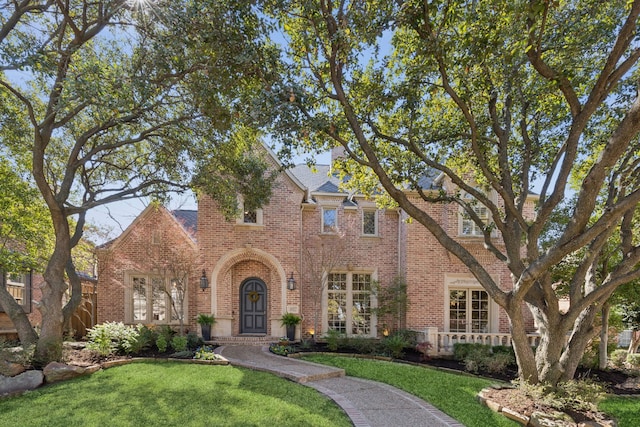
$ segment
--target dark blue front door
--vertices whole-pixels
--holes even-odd
[[[266,334],[267,330],[266,315],[267,317],[267,299],[266,286],[262,280],[254,278],[246,280],[241,286],[241,318],[240,333],[262,334]]]

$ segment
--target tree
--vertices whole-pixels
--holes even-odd
[[[636,35],[640,1],[477,1],[335,2],[324,0],[315,3],[294,1],[275,2],[270,10],[287,34],[287,52],[291,70],[263,101],[268,110],[280,114],[275,130],[285,143],[318,147],[342,146],[350,158],[340,165],[353,184],[370,191],[384,191],[412,218],[428,229],[444,248],[464,263],[496,303],[508,313],[520,377],[531,382],[555,383],[572,378],[589,339],[596,333],[593,323],[597,312],[617,288],[640,277],[640,251],[637,230],[631,226],[640,200],[639,161],[640,99],[637,94],[639,48]],[[487,252],[506,266],[512,275],[512,289],[502,289],[463,241],[443,228],[427,207],[433,203],[458,205],[466,220],[474,223]],[[568,182],[579,168],[583,178],[568,222],[548,248],[541,250],[542,232],[564,199]],[[568,284],[569,310],[563,314],[550,272],[555,265],[570,258],[576,258],[576,270]],[[616,233],[619,256],[602,277],[597,277],[596,266]],[[536,319],[541,339],[535,353],[527,339],[523,303]],[[441,174],[446,188],[422,188],[419,180],[430,173]],[[537,204],[535,217],[526,204],[536,184]],[[489,220],[478,215],[478,207],[486,208]],[[406,189],[416,190],[420,198],[411,198]]]
[[[55,245],[44,271],[43,295],[38,308],[42,315],[41,333],[36,346],[36,363],[43,364],[61,358],[63,326],[80,303],[81,287],[70,253],[83,236],[86,212],[93,207],[121,200],[146,196],[162,198],[171,190],[182,191],[189,187],[194,165],[216,155],[216,146],[223,145],[237,126],[231,121],[272,62],[262,26],[250,1],[228,1],[186,0],[182,2],[137,2],[117,0],[65,2],[50,0],[34,1],[1,1],[0,7],[0,98],[10,100],[16,120],[3,119],[0,125],[0,137],[10,156],[29,165],[32,177],[51,217]],[[68,281],[72,289],[70,300],[63,307],[62,300]],[[200,190],[220,196],[226,189],[208,187]],[[31,341],[32,336],[18,329],[21,340]]]

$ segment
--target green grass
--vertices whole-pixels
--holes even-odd
[[[439,370],[411,365],[367,359],[344,357],[329,355],[312,355],[303,358],[317,363],[334,366],[345,369],[347,375],[378,381],[389,384],[419,397],[435,406],[468,427],[505,426],[517,426],[518,424],[492,411],[478,402],[475,397],[480,390],[489,385],[497,383],[494,381],[470,376],[444,372]]]
[[[608,414],[616,419],[619,427],[629,427],[639,425],[640,421],[638,418],[638,414],[640,414],[640,398],[636,396],[609,396],[599,404],[598,409]]]
[[[18,425],[23,426],[178,426],[351,426],[349,419],[335,403],[312,389],[266,373],[227,366],[195,365],[180,363],[162,363],[142,362],[100,371],[92,375],[46,386],[18,397],[0,400],[0,426]]]

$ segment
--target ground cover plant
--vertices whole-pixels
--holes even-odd
[[[218,426],[264,426],[268,425],[289,426],[311,425],[316,426],[350,426],[349,418],[331,401],[314,390],[266,373],[227,366],[208,366],[169,362],[140,362],[100,371],[92,375],[43,387],[32,392],[0,401],[0,425],[15,425],[18,419],[21,426],[86,426],[90,425],[129,426],[149,426],[170,425],[193,426],[213,425]]]

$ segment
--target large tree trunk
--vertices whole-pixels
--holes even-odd
[[[521,307],[520,301],[512,302],[507,310],[510,321],[512,339],[512,343],[514,350],[519,371],[518,375],[520,379],[534,384],[539,382],[539,378],[533,350],[529,342]]]
[[[67,289],[67,285],[65,281],[65,269],[71,264],[71,243],[70,232],[66,216],[60,211],[52,211],[53,224],[56,235],[56,242],[54,251],[45,270],[44,277],[45,282],[42,287],[42,298],[38,306],[42,316],[42,321],[40,337],[37,343],[34,358],[34,364],[43,366],[52,361],[60,361],[62,357],[62,347],[65,318],[63,310],[63,297]],[[70,313],[75,307],[69,306],[66,312]]]
[[[608,361],[608,345],[609,333],[608,335],[609,322],[610,304],[607,302],[603,304],[601,312],[602,321],[602,325],[600,333],[599,354],[599,369],[606,369]]]

